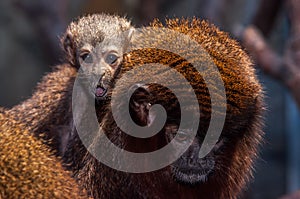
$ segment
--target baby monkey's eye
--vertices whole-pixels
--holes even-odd
[[[93,63],[93,58],[91,53],[87,52],[83,53],[80,55],[80,58],[84,63],[89,64]]]
[[[105,62],[110,65],[115,65],[118,59],[118,56],[115,54],[111,53],[107,55],[105,59]]]

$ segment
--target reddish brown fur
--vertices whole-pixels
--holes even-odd
[[[0,115],[0,194],[0,198],[87,198],[84,192],[79,188],[74,179],[71,178],[70,172],[65,171],[62,167],[60,160],[55,157],[54,156],[47,146],[46,146],[39,140],[34,137],[31,133],[26,130],[25,126],[21,124],[3,112]]]
[[[77,70],[71,66],[66,64],[64,65],[60,65],[54,68],[54,71],[43,77],[42,81],[38,84],[32,97],[18,105],[7,111],[7,113],[13,117],[16,121],[20,121],[22,124],[26,124],[26,128],[30,131],[35,133],[39,137],[43,137],[46,141],[46,143],[50,145],[52,149],[57,150],[59,149],[59,139],[65,132],[69,132],[68,128],[71,120],[71,97],[74,80],[77,74]]]

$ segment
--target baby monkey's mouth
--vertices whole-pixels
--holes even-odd
[[[96,99],[100,99],[105,97],[107,93],[107,91],[108,89],[102,85],[97,85],[96,89],[95,90],[95,95]]]

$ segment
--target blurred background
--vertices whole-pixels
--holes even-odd
[[[266,102],[268,109],[266,114],[265,143],[261,149],[260,158],[257,162],[256,167],[255,178],[250,184],[243,198],[250,199],[273,199],[300,189],[300,116],[299,112],[300,102],[300,0],[294,0],[160,0],[112,0],[108,1],[102,0],[41,0],[37,1],[25,0],[1,0],[0,8],[0,106],[11,107],[15,105],[29,97],[37,83],[45,73],[51,71],[51,66],[62,63],[62,55],[59,39],[69,22],[75,17],[88,13],[103,12],[127,16],[135,26],[146,25],[155,18],[163,20],[166,16],[170,18],[175,17],[190,17],[195,16],[199,18],[206,19],[218,26],[223,30],[228,31],[232,37],[238,39],[249,52],[255,61],[259,77],[264,86],[267,98]]]

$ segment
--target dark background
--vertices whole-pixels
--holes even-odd
[[[246,27],[250,24],[254,24],[261,29],[263,35],[271,49],[279,55],[282,55],[290,36],[291,23],[288,17],[289,11],[284,1],[274,0],[270,1],[264,0],[163,0],[112,0],[108,1],[100,0],[55,0],[51,1],[45,0],[34,1],[26,0],[1,0],[0,6],[0,106],[11,107],[19,103],[30,96],[36,84],[46,72],[51,71],[50,66],[61,63],[62,56],[59,44],[59,38],[72,18],[87,13],[103,12],[124,15],[131,19],[136,26],[145,25],[155,17],[163,20],[165,16],[172,17],[183,17],[196,16],[200,18],[207,19],[235,37]],[[257,162],[255,176],[248,189],[245,198],[252,199],[272,199],[294,191],[300,188],[300,115],[292,93],[279,78],[275,79],[264,70],[263,66],[257,65],[259,77],[264,86],[267,98],[266,102],[268,109],[266,116],[265,137],[265,143],[261,150],[260,158]],[[268,5],[259,13],[262,3]]]

